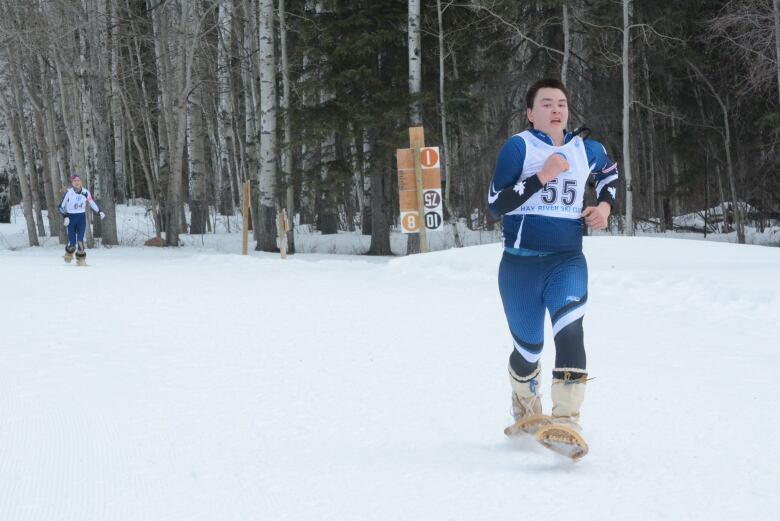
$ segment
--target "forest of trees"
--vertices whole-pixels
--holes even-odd
[[[21,200],[31,246],[45,233],[43,211],[56,208],[71,173],[80,172],[108,215],[99,230],[104,244],[117,244],[115,203],[147,204],[161,243],[178,246],[180,233],[208,234],[213,214],[233,215],[240,211],[243,181],[251,182],[252,226],[258,250],[277,250],[276,215],[280,207],[325,234],[354,229],[371,236],[370,254],[390,254],[390,229],[398,223],[398,193],[394,150],[408,145],[408,126],[424,125],[428,144],[442,147],[446,220],[481,229],[500,226],[487,213],[485,196],[498,150],[509,136],[526,128],[524,95],[529,85],[541,77],[560,77],[570,90],[570,129],[585,124],[621,165],[620,206],[613,213],[616,226],[629,235],[638,225],[671,229],[673,216],[716,206],[731,216],[741,243],[746,224],[761,228],[780,216],[780,0],[0,0],[0,133],[8,158],[0,177],[10,183],[13,202]],[[47,211],[50,229],[65,236],[58,212]]]

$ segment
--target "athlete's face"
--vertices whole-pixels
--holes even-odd
[[[553,88],[542,88],[537,91],[533,104],[533,108],[527,109],[527,118],[533,125],[537,129],[551,136],[562,135],[563,131],[566,127],[568,118],[568,108],[566,96],[561,90]]]
[[[82,182],[80,178],[74,178],[70,181],[72,181],[72,185],[74,189],[78,190],[81,188],[82,184]]]

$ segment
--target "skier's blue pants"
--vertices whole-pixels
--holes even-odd
[[[582,325],[587,299],[587,280],[588,274],[586,261],[581,251],[533,256],[521,256],[504,252],[499,268],[499,288],[514,347],[510,362],[513,371],[519,376],[528,376],[536,370],[543,349],[545,310],[550,312],[556,348],[556,359],[553,374],[557,379],[564,369],[578,369],[584,374],[586,363]]]
[[[68,242],[69,246],[75,246],[77,242],[83,243],[86,226],[86,218],[85,213],[69,213],[67,216],[70,220],[67,228],[68,232]]]

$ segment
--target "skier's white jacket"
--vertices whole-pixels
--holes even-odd
[[[60,213],[64,216],[71,214],[85,213],[87,202],[95,213],[100,213],[100,210],[87,189],[82,188],[77,192],[74,188],[70,187],[66,192],[58,208]]]
[[[565,132],[563,146],[554,146],[551,138],[545,133],[535,129],[530,129],[513,136],[507,141],[499,155],[488,195],[489,209],[494,216],[503,215],[504,246],[508,248],[523,248],[543,252],[577,251],[582,249],[582,218],[583,200],[588,179],[593,176],[597,200],[607,202],[614,207],[618,178],[617,164],[609,159],[601,143]],[[544,186],[537,176],[547,158],[554,153],[562,154],[567,160],[571,168]]]

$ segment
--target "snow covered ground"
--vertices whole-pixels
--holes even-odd
[[[369,250],[371,239],[370,235],[363,235],[358,232],[341,232],[337,234],[323,235],[309,225],[295,227],[296,248],[299,253],[312,253],[358,255],[363,254]],[[179,237],[182,245],[200,250],[216,251],[226,253],[240,253],[242,246],[242,219],[240,215],[225,217],[212,215],[212,227],[217,232],[200,235],[183,234]],[[117,205],[117,227],[119,244],[125,246],[143,246],[145,241],[155,236],[154,222],[146,207],[141,205]],[[28,247],[29,243],[24,217],[20,206],[15,206],[12,211],[11,223],[0,225],[0,250],[7,249],[13,250]],[[458,224],[459,235],[464,246],[469,246],[499,242],[501,238],[501,230],[489,231],[474,231],[467,228],[464,221]],[[454,247],[454,239],[451,228],[445,228],[441,231],[430,232],[428,236],[431,251],[441,250]],[[392,232],[390,240],[393,254],[405,256],[407,236],[400,232]],[[58,238],[42,237],[40,241],[42,246],[58,246]],[[48,221],[44,216],[44,222],[48,234]],[[250,241],[254,248],[254,242],[250,233]]]
[[[0,521],[316,520],[495,520],[500,519],[775,520],[780,509],[780,450],[776,435],[780,426],[780,341],[776,338],[780,292],[780,248],[649,238],[591,237],[584,243],[590,266],[589,306],[585,326],[591,377],[582,418],[591,453],[575,465],[525,439],[510,441],[501,434],[510,417],[506,364],[511,345],[495,281],[501,246],[496,244],[397,258],[305,254],[283,261],[273,254],[232,255],[196,247],[165,249],[126,247],[90,250],[88,269],[62,263],[59,245],[0,251]],[[549,373],[555,355],[548,324],[544,358],[545,407],[549,410]]]

